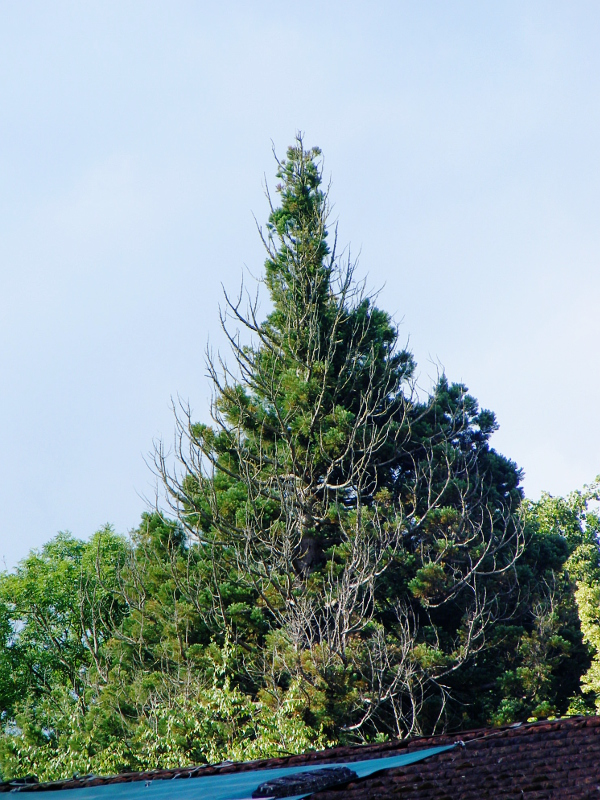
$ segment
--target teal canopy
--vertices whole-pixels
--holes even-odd
[[[168,800],[232,800],[250,800],[253,792],[265,781],[289,775],[330,767],[350,767],[361,779],[380,771],[405,766],[454,748],[456,744],[415,751],[402,755],[343,763],[315,764],[308,766],[252,770],[235,773],[201,776],[191,778],[117,783],[60,791],[60,800]],[[311,796],[307,793],[287,798],[287,800],[297,800]]]

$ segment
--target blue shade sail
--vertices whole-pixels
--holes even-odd
[[[350,767],[361,779],[382,770],[397,768],[411,764],[454,748],[456,744],[450,745],[415,751],[402,755],[343,763],[315,764],[308,766],[252,770],[236,773],[201,776],[191,778],[117,783],[74,789],[60,790],[60,800],[250,800],[253,792],[264,782],[280,777],[330,767]],[[286,798],[288,800],[298,800],[310,796],[305,793]]]

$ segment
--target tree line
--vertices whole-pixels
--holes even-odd
[[[265,756],[353,742],[364,742],[567,714],[595,713],[600,696],[600,588],[598,483],[560,499],[546,495],[534,504],[523,497],[520,468],[489,446],[497,421],[460,385],[441,375],[426,397],[415,388],[415,359],[399,345],[396,324],[355,277],[354,264],[339,248],[322,179],[320,151],[297,140],[277,166],[278,196],[261,235],[267,254],[264,279],[272,309],[263,321],[251,295],[227,296],[221,320],[230,348],[230,360],[207,358],[213,391],[211,423],[197,423],[186,406],[177,409],[176,459],[158,445],[154,460],[169,504],[146,514],[127,538],[106,527],[84,542],[63,532],[0,578],[0,772],[4,778],[33,773],[42,779]]]

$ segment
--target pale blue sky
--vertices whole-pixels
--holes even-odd
[[[298,128],[323,149],[342,240],[361,252],[359,272],[374,286],[385,285],[379,303],[402,321],[401,333],[417,357],[424,387],[440,362],[452,380],[462,380],[502,424],[493,444],[525,469],[527,494],[566,493],[600,473],[599,367],[600,227],[600,5],[596,2],[470,2],[424,1],[334,2],[151,2],[34,2],[22,0],[0,6],[0,367],[0,553],[8,567],[63,528],[85,538],[106,521],[124,532],[136,525],[154,481],[144,459],[156,437],[172,439],[171,395],[188,398],[199,419],[205,417],[210,389],[203,364],[206,342],[219,346],[218,311],[222,283],[237,288],[244,265],[259,275],[264,260],[251,213],[264,221],[263,175],[274,182],[271,140],[282,155]]]

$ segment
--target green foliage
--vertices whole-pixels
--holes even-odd
[[[598,486],[594,484],[565,498],[544,495],[537,503],[526,502],[523,509],[528,535],[527,547],[518,565],[519,585],[522,599],[520,612],[522,627],[503,664],[504,674],[498,679],[498,693],[501,698],[497,712],[491,716],[495,722],[504,722],[569,713],[588,713],[592,709],[590,691],[597,692],[599,687],[593,684],[594,662],[590,662],[600,638],[598,632],[596,585],[600,576],[598,541],[600,526],[594,507],[598,499]]]
[[[279,199],[262,234],[267,251],[265,278],[272,310],[261,323],[255,303],[228,302],[228,314],[251,333],[249,346],[230,332],[233,366],[208,362],[214,390],[213,423],[197,423],[184,413],[179,419],[179,469],[174,472],[160,447],[156,459],[174,514],[147,513],[127,539],[104,527],[86,543],[62,533],[0,580],[0,770],[4,778],[32,772],[42,779],[276,755],[324,747],[337,742],[378,741],[411,733],[449,730],[600,709],[600,586],[598,484],[562,499],[545,495],[537,504],[522,500],[519,468],[489,445],[497,425],[493,413],[481,409],[465,387],[441,376],[427,397],[415,393],[413,355],[399,347],[396,325],[355,280],[353,264],[338,256],[317,149],[306,150],[300,137],[278,165]]]
[[[112,731],[97,708],[93,706],[85,711],[69,693],[58,689],[35,709],[28,705],[18,716],[19,735],[9,735],[0,740],[0,756],[4,778],[11,778],[25,774],[36,774],[40,780],[53,780],[76,774],[114,774],[120,771],[175,767],[187,764],[218,763],[224,760],[248,760],[305,751],[314,747],[322,748],[330,744],[323,734],[308,727],[301,718],[301,704],[296,687],[290,687],[283,702],[276,708],[250,698],[232,686],[226,667],[213,664],[213,683],[205,687],[194,685],[186,695],[171,698],[169,703],[158,703],[126,734],[118,725]]]
[[[33,551],[19,566],[14,574],[3,575],[0,581],[0,600],[3,646],[0,664],[6,663],[12,670],[0,673],[0,693],[3,715],[11,718],[21,698],[37,699],[49,696],[57,685],[67,687],[73,696],[83,701],[86,671],[99,667],[100,652],[114,626],[122,619],[123,611],[113,591],[104,582],[111,579],[124,555],[126,543],[108,528],[103,528],[87,543],[74,539],[69,533],[60,533],[39,552]]]
[[[493,413],[481,409],[465,387],[441,377],[428,398],[418,399],[413,390],[414,360],[408,351],[398,348],[398,332],[392,321],[354,279],[352,263],[340,261],[328,227],[328,198],[322,190],[318,149],[306,150],[300,137],[278,168],[280,207],[273,207],[263,239],[267,249],[266,278],[273,309],[262,324],[253,305],[244,313],[239,302],[229,304],[229,313],[255,337],[252,345],[242,347],[236,334],[229,336],[236,369],[209,364],[215,392],[212,427],[181,418],[183,480],[170,474],[163,459],[157,460],[182,526],[212,564],[214,604],[207,617],[219,637],[224,629],[245,655],[238,679],[253,695],[285,693],[290,685],[300,685],[306,702],[305,720],[323,725],[329,736],[351,740],[433,729],[456,718],[452,683],[486,642],[492,622],[514,613],[514,563],[525,545],[517,509],[521,499],[519,469],[488,446],[496,425]],[[230,586],[239,588],[234,601]]]

